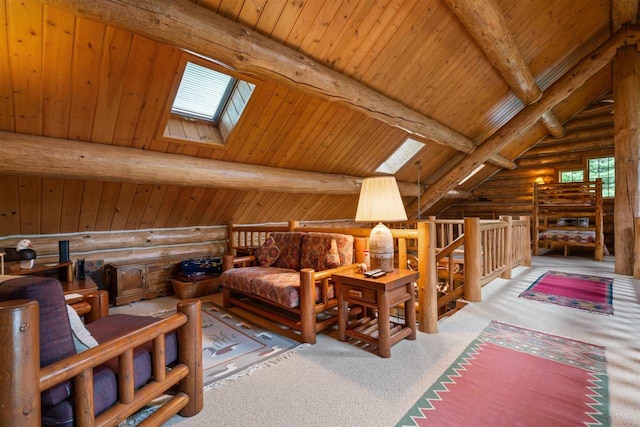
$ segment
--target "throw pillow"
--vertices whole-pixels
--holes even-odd
[[[87,350],[90,348],[98,346],[98,343],[88,330],[87,330],[78,314],[70,305],[66,305],[73,336],[74,345],[77,353]]]
[[[336,241],[335,239],[332,239],[330,245],[330,249],[325,258],[324,263],[326,269],[336,268],[340,266],[340,259]]]
[[[270,236],[260,247],[256,252],[256,257],[261,267],[269,267],[277,260],[280,255],[281,251],[274,239]]]

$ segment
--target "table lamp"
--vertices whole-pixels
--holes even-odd
[[[369,242],[369,249],[372,269],[381,269],[386,272],[392,272],[394,268],[394,249],[392,233],[381,221],[406,221],[407,217],[402,200],[395,178],[390,176],[363,178],[355,222],[379,222],[371,231]]]

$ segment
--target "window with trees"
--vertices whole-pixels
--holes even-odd
[[[561,171],[560,174],[560,183],[583,182],[584,180],[584,171],[582,170],[572,170],[570,171]]]
[[[615,197],[615,161],[614,157],[602,157],[600,158],[592,158],[588,160],[588,166],[589,180],[593,181],[598,178],[602,178],[603,188],[603,197]]]

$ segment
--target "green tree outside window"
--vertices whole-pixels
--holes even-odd
[[[615,161],[614,157],[603,157],[601,158],[593,158],[588,160],[589,180],[593,181],[598,178],[602,178],[603,188],[603,197],[615,197]]]

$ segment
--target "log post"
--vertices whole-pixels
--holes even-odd
[[[511,274],[513,261],[514,243],[514,238],[512,218],[511,216],[500,216],[500,220],[506,222],[507,226],[504,235],[504,243],[503,241],[505,270],[500,277],[506,279],[511,279]]]
[[[538,184],[534,181],[533,188],[533,205],[532,209],[533,217],[533,255],[538,257],[539,251],[538,243],[539,229],[539,218],[538,195]]]
[[[182,416],[187,417],[195,415],[201,411],[204,405],[203,398],[203,376],[202,353],[202,335],[201,304],[200,300],[196,299],[181,300],[177,305],[177,312],[186,314],[188,321],[177,330],[178,340],[178,355],[180,363],[186,365],[189,369],[188,375],[179,382],[179,391],[186,394],[189,398],[188,404],[178,413]]]
[[[100,290],[87,294],[83,297],[83,301],[88,303],[91,308],[89,312],[84,316],[84,320],[85,324],[87,324],[104,317],[108,316],[109,307],[108,304],[108,292],[104,290]]]
[[[613,64],[614,122],[615,166],[615,202],[614,213],[615,235],[615,274],[633,275],[635,239],[634,219],[640,215],[638,211],[638,179],[640,132],[640,55],[635,46],[626,46],[619,49]]]
[[[465,229],[464,234],[464,260],[465,264],[464,271],[464,299],[473,302],[481,302],[481,292],[482,259],[489,254],[482,254],[482,248],[480,224],[479,218],[464,218],[464,225]]]
[[[428,333],[437,333],[437,321],[438,317],[437,308],[437,267],[435,258],[436,238],[435,223],[430,221],[426,222],[418,222],[417,226],[418,232],[418,268],[420,275],[418,281],[419,319],[419,330]]]
[[[300,317],[302,341],[305,343],[316,344],[316,333],[314,317],[316,316],[315,311],[316,291],[314,277],[315,273],[313,269],[305,268],[300,271]]]
[[[288,224],[288,231],[292,232],[297,228],[299,227],[299,221],[289,221]]]
[[[524,257],[523,260],[523,266],[531,266],[531,243],[530,226],[531,218],[528,216],[520,216],[519,219],[522,220],[526,220],[527,224],[523,233],[522,238],[522,248]]]
[[[640,239],[636,239],[635,244],[635,253],[634,272],[634,276],[633,274],[634,279],[640,279]],[[635,231],[636,235],[640,235],[640,217],[635,217]]]
[[[40,363],[39,330],[39,308],[37,302],[22,300],[0,302],[0,358],[0,414],[0,425],[7,426],[13,425],[28,426],[40,426],[41,418],[41,408],[39,383]]]
[[[603,186],[602,178],[597,178],[596,181],[595,210],[596,233],[595,238],[595,252],[594,257],[596,261],[603,261],[604,257],[604,223],[603,198],[602,194]]]
[[[398,268],[401,269],[407,269],[407,243],[406,238],[398,238],[397,240],[398,258]]]

